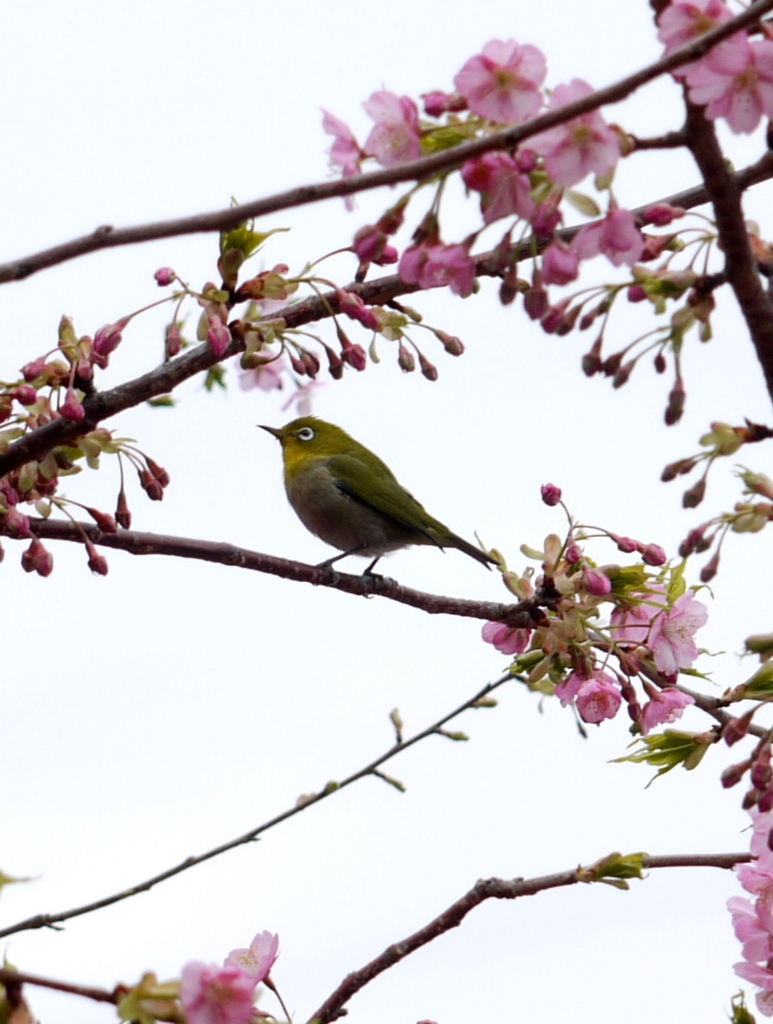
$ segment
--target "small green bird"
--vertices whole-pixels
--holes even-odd
[[[363,574],[371,574],[379,558],[387,552],[413,545],[432,545],[456,548],[487,566],[497,563],[488,554],[459,537],[425,511],[423,507],[398,481],[382,460],[335,425],[309,416],[296,419],[281,428],[260,426],[279,440],[282,447],[285,488],[289,502],[308,530],[343,553],[321,563],[325,568],[351,553],[374,558]]]

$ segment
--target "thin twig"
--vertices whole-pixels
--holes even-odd
[[[437,722],[406,740],[395,744],[369,764],[339,782],[328,782],[320,792],[305,796],[292,807],[241,836],[228,841],[201,854],[189,857],[180,863],[155,875],[144,881],[111,895],[81,906],[60,912],[36,915],[0,930],[0,937],[24,931],[54,926],[64,921],[93,912],[149,890],[164,881],[235,848],[255,841],[265,832],[365,777],[376,775],[379,767],[399,754],[432,735],[441,735],[441,728],[454,718],[473,707],[496,689],[513,678],[509,673],[486,685],[472,697],[441,718]]]
[[[0,265],[0,284],[23,279],[38,271],[96,251],[158,239],[190,234],[227,230],[248,219],[262,217],[279,211],[403,182],[421,180],[457,168],[467,160],[493,150],[512,149],[531,136],[595,109],[622,101],[642,85],[702,56],[716,44],[741,29],[756,23],[762,15],[773,8],[773,0],[758,0],[741,14],[703,35],[692,43],[613,84],[557,110],[550,111],[522,125],[501,131],[409,163],[331,182],[304,185],[260,200],[204,214],[118,229],[106,224],[89,234],[60,245]]]

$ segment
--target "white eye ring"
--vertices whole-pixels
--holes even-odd
[[[315,435],[313,430],[308,427],[304,427],[299,430],[296,435],[299,440],[304,441],[309,441],[313,439]]]

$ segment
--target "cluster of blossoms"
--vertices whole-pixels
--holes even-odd
[[[127,462],[136,469],[140,485],[151,500],[161,500],[169,480],[167,471],[149,456],[124,439],[116,439],[109,430],[100,427],[88,428],[83,401],[93,393],[94,370],[107,368],[112,353],[122,340],[122,333],[132,318],[133,314],[97,330],[94,336],[78,336],[70,319],[64,316],[59,323],[57,348],[22,367],[20,381],[0,384],[0,454],[7,452],[12,443],[48,424],[60,420],[83,425],[83,431],[65,445],[57,446],[38,459],[29,461],[0,478],[0,530],[11,538],[31,541],[22,558],[22,568],[46,577],[53,569],[53,556],[33,533],[28,515],[21,511],[23,505],[33,506],[39,515],[47,519],[55,508],[69,516],[68,506],[77,506],[87,512],[99,529],[107,534],[130,528],[131,516],[123,482],[123,463]],[[61,478],[79,473],[84,463],[91,468],[98,468],[102,454],[118,456],[121,461],[121,483],[114,515],[65,498],[59,494]],[[92,572],[103,575],[108,572],[107,562],[84,532],[83,540]]]
[[[733,966],[737,974],[757,987],[756,1002],[759,1009],[765,1016],[773,1016],[773,851],[771,847],[771,833],[773,829],[773,810],[761,811],[757,808],[752,808],[753,829],[751,851],[754,859],[751,863],[738,865],[735,870],[741,885],[754,898],[732,897],[727,901],[736,935],[742,945],[743,961]]]
[[[139,985],[124,992],[118,1006],[119,1015],[122,1020],[151,1022],[157,1020],[184,1022],[191,1024],[255,1024],[270,1017],[255,1006],[257,985],[263,983],[275,991],[269,975],[278,955],[278,935],[265,931],[256,935],[249,947],[232,951],[222,965],[193,961],[184,966],[180,982],[159,983],[153,974],[145,975]]]
[[[534,582],[528,573],[521,578],[504,570],[504,582],[529,608],[535,622],[532,627],[491,621],[483,627],[482,637],[503,653],[516,656],[512,669],[529,687],[558,697],[562,706],[573,706],[582,721],[596,725],[615,716],[624,703],[638,733],[646,736],[654,727],[675,721],[695,699],[677,687],[679,672],[692,666],[699,653],[694,634],[707,620],[707,609],[684,584],[681,569],[668,569],[665,552],[658,546],[571,523],[568,537],[548,536],[542,552],[523,551],[542,561],[542,575]],[[598,567],[585,556],[581,540],[605,534],[621,552],[640,554],[641,564],[628,566],[608,565]],[[560,502],[560,491],[551,484],[543,488],[543,498],[548,505]],[[599,625],[600,609],[610,607],[609,624]],[[637,678],[647,698],[643,706],[632,682]]]
[[[687,243],[677,233],[653,234],[643,230],[649,225],[665,227],[685,215],[684,209],[657,202],[638,216],[619,206],[610,188],[618,160],[636,150],[637,141],[592,109],[530,136],[512,150],[492,150],[466,161],[459,170],[467,190],[479,196],[483,228],[507,217],[507,230],[493,251],[494,271],[502,280],[500,295],[505,303],[523,293],[525,311],[549,333],[566,334],[574,328],[587,329],[600,317],[603,328],[582,364],[587,374],[604,372],[617,387],[625,383],[641,355],[655,349],[655,369],[666,370],[665,350],[673,348],[675,379],[666,411],[669,424],[680,418],[685,396],[678,363],[678,348],[687,329],[697,325],[702,340],[709,340],[715,280],[687,268],[672,268],[672,257],[689,243],[697,254],[715,240],[710,229],[693,230]],[[380,89],[363,104],[374,125],[362,145],[346,123],[324,110],[323,127],[334,139],[329,156],[347,178],[359,174],[366,159],[388,168],[512,127],[592,97],[593,88],[578,78],[545,91],[546,58],[537,47],[510,40],[492,40],[466,62],[454,78],[454,91],[423,94],[423,113],[411,98]],[[692,102],[703,107],[708,119],[724,118],[734,132],[751,132],[765,116],[773,116],[773,41],[741,31],[714,47],[705,57],[674,70],[674,76],[686,84]],[[391,210],[381,221],[358,230],[353,247],[363,276],[368,264],[398,263],[399,274],[406,283],[426,289],[444,286],[463,297],[473,293],[479,268],[470,251],[480,231],[451,244],[442,240],[438,212],[446,173],[441,173],[436,200],[401,255],[391,242],[403,219],[405,197],[396,218]],[[651,344],[632,356],[631,346],[602,360],[602,337],[612,304],[621,292],[632,302],[648,300],[662,314],[668,301],[685,300]],[[733,18],[731,10],[722,0],[675,0],[658,15],[658,35],[668,54]],[[547,288],[576,282],[582,262],[602,254],[614,267],[629,266],[632,278],[623,285],[598,288],[596,307],[588,309],[594,295],[586,290],[581,300],[552,300]],[[574,232],[561,232],[564,198],[597,219]],[[572,190],[591,174],[598,189],[609,191],[608,210],[602,215],[595,201]],[[517,276],[518,261],[541,253],[530,282]],[[513,243],[510,238],[519,220],[532,228],[531,244]],[[654,269],[646,265],[666,255]]]

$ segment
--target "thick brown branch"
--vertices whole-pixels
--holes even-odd
[[[540,614],[536,601],[530,601],[514,604],[460,599],[430,594],[399,585],[395,580],[384,577],[347,574],[249,550],[226,543],[126,530],[114,534],[102,532],[90,522],[76,523],[66,520],[31,518],[31,529],[39,538],[83,543],[83,533],[95,544],[124,551],[134,555],[162,555],[206,561],[269,574],[366,597],[379,596],[423,610],[431,614],[448,614],[487,620],[507,621],[510,625],[531,628]]]
[[[96,251],[163,238],[229,229],[247,219],[261,217],[278,211],[402,182],[422,180],[461,166],[466,160],[492,150],[513,148],[532,135],[600,107],[622,101],[641,86],[680,66],[704,55],[713,45],[742,28],[755,24],[762,15],[773,8],[773,0],[757,0],[747,10],[678,51],[591,95],[511,129],[495,133],[413,162],[340,180],[302,186],[253,202],[205,214],[119,229],[106,225],[89,234],[52,248],[0,265],[0,284],[23,279],[38,271]]]
[[[742,192],[734,175],[730,172],[715,133],[714,126],[705,118],[703,110],[689,104],[686,131],[689,148],[699,168],[714,209],[720,245],[725,257],[725,271],[747,324],[758,359],[762,368],[768,392],[773,401],[773,308],[759,274],[756,262],[749,243],[742,205]]]
[[[404,939],[390,946],[362,968],[348,975],[341,984],[312,1016],[308,1024],[326,1024],[346,1014],[345,1006],[355,994],[376,977],[418,949],[459,925],[471,910],[490,899],[515,899],[560,887],[572,886],[589,879],[583,876],[583,869],[575,869],[536,878],[507,880],[495,878],[478,881],[469,892],[421,929]],[[702,867],[709,866],[727,869],[751,859],[749,853],[670,857],[643,856],[643,867],[650,869],[670,867]]]

